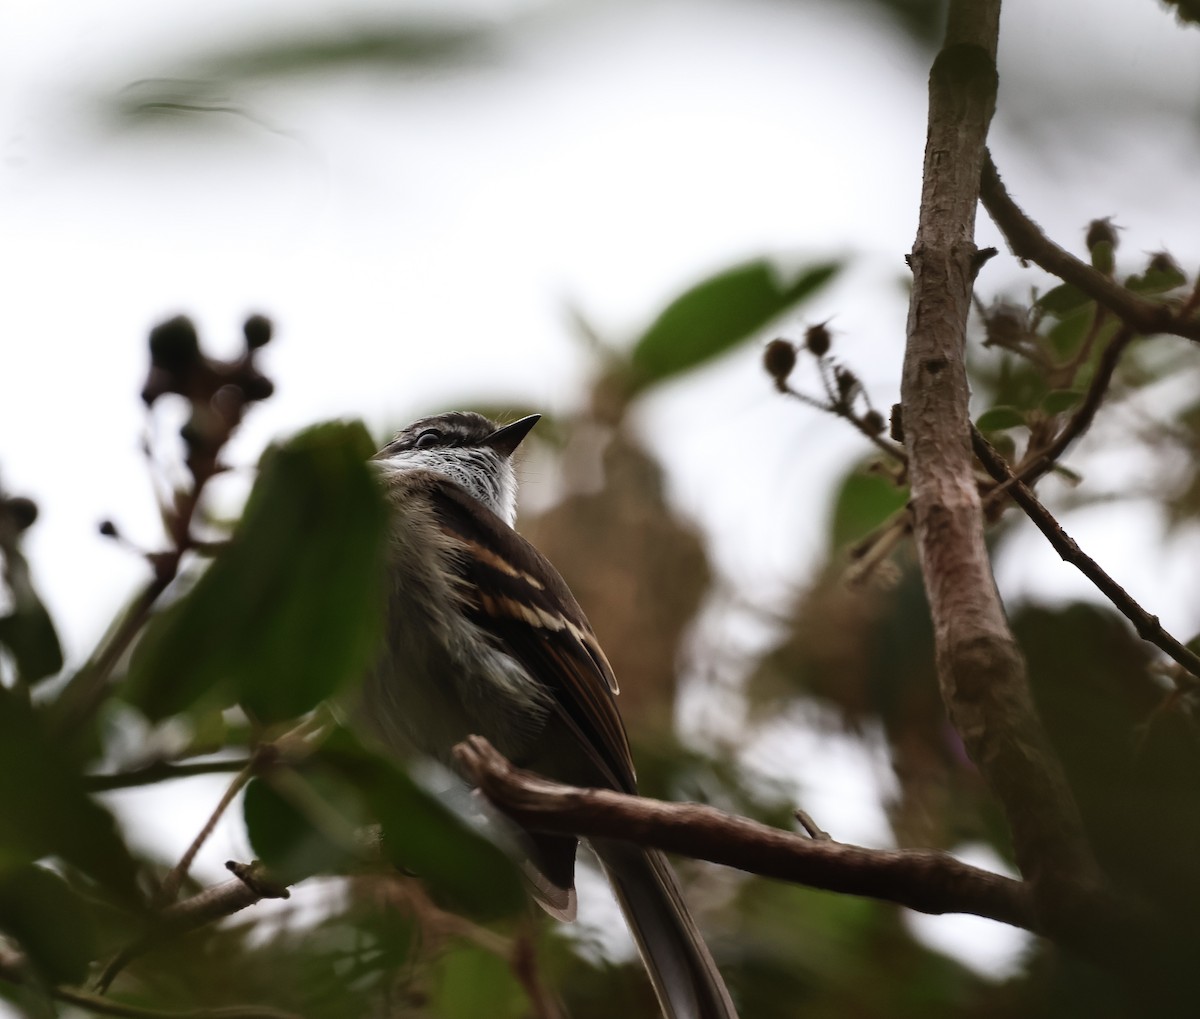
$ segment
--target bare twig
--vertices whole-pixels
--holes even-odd
[[[1142,298],[1060,247],[1047,237],[1040,228],[1010,197],[989,154],[983,164],[980,197],[989,214],[1004,234],[1014,254],[1020,258],[1033,262],[1051,274],[1076,287],[1111,311],[1136,332],[1144,334],[1169,333],[1200,341],[1200,320],[1191,318],[1192,305],[1185,305],[1183,313],[1177,315],[1167,305]]]
[[[883,453],[892,460],[902,465],[907,465],[908,455],[901,446],[884,438],[870,427],[861,415],[855,413],[852,408],[833,393],[823,373],[822,378],[828,397],[828,402],[823,402],[795,389],[785,382],[778,383],[777,388],[784,394],[825,412],[831,413],[848,421]]]
[[[1133,625],[1139,636],[1153,644],[1193,675],[1200,678],[1200,658],[1167,632],[1156,617],[1145,610],[1090,557],[1084,553],[1027,485],[1013,475],[1011,468],[978,430],[972,427],[972,439],[976,455],[992,477],[1007,486],[1006,490],[1047,539],[1063,560],[1078,568]]]
[[[167,938],[179,935],[234,914],[267,898],[287,898],[289,893],[286,888],[268,880],[247,880],[244,869],[235,879],[204,890],[182,902],[171,905],[161,911],[148,931],[116,954],[106,965],[94,983],[95,989],[102,994],[106,992],[114,979],[132,960]],[[247,865],[227,863],[226,867],[233,872]]]
[[[240,771],[248,766],[249,758],[232,758],[211,761],[187,763],[175,763],[168,761],[155,761],[127,771],[87,776],[85,780],[86,788],[91,792],[97,793],[144,786],[163,782],[210,774],[216,774]]]
[[[877,850],[787,832],[695,803],[667,803],[610,791],[568,787],[516,769],[482,737],[472,736],[454,750],[459,763],[492,803],[525,827],[536,830],[621,839],[816,888],[880,899],[926,913],[972,913],[1031,930],[1038,928],[1028,887],[1020,882],[967,865],[944,853],[931,850]]]
[[[513,973],[525,991],[531,1006],[533,1019],[562,1019],[563,1013],[555,999],[547,990],[540,974],[537,957],[535,941],[528,928],[518,935],[514,941],[511,962]]]
[[[164,878],[157,897],[160,904],[166,904],[174,901],[195,857],[237,795],[249,781],[264,759],[264,749],[270,745],[266,744],[256,749],[250,759],[230,783],[203,827],[193,840],[178,862]]]

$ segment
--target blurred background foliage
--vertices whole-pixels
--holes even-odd
[[[181,454],[191,478],[163,499],[167,551],[146,555],[163,607],[134,599],[87,663],[68,666],[21,549],[38,509],[20,494],[0,493],[0,540],[8,602],[0,622],[0,931],[0,997],[21,1015],[50,1016],[88,1008],[63,989],[104,982],[112,1002],[158,1011],[258,1005],[301,1016],[575,1016],[656,1016],[656,1004],[636,959],[590,928],[566,929],[535,913],[514,870],[467,805],[440,797],[427,773],[405,774],[325,716],[324,702],[348,697],[373,647],[382,509],[362,460],[373,445],[360,424],[321,424],[267,451],[242,519],[233,532],[205,512],[203,454],[215,458],[260,391],[243,371],[258,341],[248,327],[243,362],[151,349],[159,390],[189,407]],[[586,400],[539,426],[531,460],[561,479],[561,499],[519,525],[559,568],[586,609],[615,666],[644,794],[700,801],[786,828],[822,775],[789,775],[786,755],[764,768],[752,748],[833,735],[884,762],[877,782],[894,844],[980,854],[995,867],[1011,865],[1005,822],[947,722],[937,689],[927,608],[905,529],[903,471],[866,441],[831,499],[824,563],[781,604],[744,609],[768,640],[750,657],[706,634],[706,612],[728,599],[700,531],[667,497],[663,465],[632,425],[640,401],[739,348],[773,337],[772,322],[796,313],[843,268],[834,258],[787,266],[759,258],[730,265],[681,293],[621,352],[597,341]],[[1008,604],[1043,715],[1070,776],[1099,856],[1113,879],[1148,896],[1188,945],[1199,897],[1200,797],[1194,682],[1160,662],[1112,609],[1095,601]],[[899,909],[679,861],[690,901],[746,1018],[1139,1015],[1098,971],[1032,939],[1015,974],[992,978],[932,950]],[[1053,479],[1056,507],[1074,508],[1132,498],[1154,501],[1175,533],[1200,519],[1200,364],[1187,344],[1148,337],[1126,351],[1093,431]],[[979,426],[1016,463],[1077,409],[1115,327],[1084,296],[1061,287],[981,306],[970,344]],[[245,80],[367,65],[424,73],[482,59],[520,19],[498,25],[397,22],[339,33],[313,32],[196,55],[192,74],[132,84],[116,111],[125,118],[238,111]],[[118,823],[104,793],[206,771],[235,774],[249,844],[292,894],[193,930],[171,925],[171,905],[203,890]],[[1192,281],[1156,254],[1114,261],[1123,282],[1143,294],[1176,301]],[[865,15],[883,12],[921,49],[934,43],[943,5],[912,0],[861,0]],[[787,336],[813,377],[840,377],[854,406],[862,367],[842,355],[836,332],[828,352]],[[702,739],[676,723],[696,689],[729,716]],[[997,505],[991,541],[998,563],[1019,553],[1023,520]],[[1138,459],[1136,487],[1105,468],[1117,449]],[[488,413],[493,397],[482,392],[468,404]]]

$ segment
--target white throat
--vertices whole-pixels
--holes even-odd
[[[488,448],[465,446],[461,447],[403,450],[377,462],[387,472],[429,471],[443,476],[462,487],[465,491],[512,527],[515,523],[517,486],[516,476],[509,459]]]

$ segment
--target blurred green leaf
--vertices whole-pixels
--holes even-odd
[[[232,541],[188,594],[154,620],[136,650],[126,688],[126,697],[154,720],[202,703],[205,708],[240,702],[261,722],[296,717],[363,674],[377,649],[382,626],[386,515],[383,493],[367,460],[374,447],[362,424],[334,422],[310,428],[264,456],[261,472]]]
[[[17,941],[36,971],[51,983],[80,983],[86,977],[89,963],[96,957],[96,928],[92,915],[78,895],[57,875],[42,867],[26,866],[12,871],[0,878],[0,930]]]
[[[1060,318],[1077,312],[1089,306],[1093,303],[1091,298],[1076,287],[1070,284],[1062,284],[1055,287],[1038,297],[1036,301],[1036,306],[1053,315]]]
[[[1144,274],[1129,276],[1125,282],[1126,288],[1144,296],[1152,296],[1168,292],[1181,286],[1187,282],[1187,277],[1178,267],[1170,265],[1148,267]]]
[[[694,286],[673,301],[638,340],[631,353],[634,387],[640,390],[687,371],[749,339],[772,320],[822,288],[840,271],[841,262],[825,262],[810,267],[790,282],[785,282],[776,268],[767,260],[757,260],[722,272]]]
[[[0,686],[0,878],[46,856],[57,856],[72,864],[122,896],[134,897],[136,867],[110,813],[87,795],[78,763],[48,735],[41,716],[18,694]]]
[[[1091,311],[1066,315],[1051,327],[1045,335],[1053,352],[1060,357],[1065,357],[1076,353],[1092,325],[1094,316]]]
[[[980,415],[976,422],[977,428],[982,432],[995,432],[1025,425],[1026,421],[1023,413],[1015,407],[1007,406],[998,406],[989,409]]]
[[[246,788],[243,805],[243,813],[251,845],[256,855],[270,870],[272,877],[289,884],[317,874],[343,874],[362,860],[354,842],[356,828],[365,824],[368,819],[363,812],[351,810],[361,799],[345,781],[333,781],[334,776],[281,770],[253,779]]]
[[[1061,464],[1056,463],[1051,468],[1052,472],[1070,486],[1075,487],[1082,483],[1083,478],[1081,474],[1074,470]]]
[[[1083,401],[1084,393],[1077,390],[1054,390],[1046,394],[1042,401],[1042,408],[1046,413],[1054,415],[1062,413],[1075,407]]]
[[[373,822],[382,826],[384,853],[398,866],[417,875],[435,891],[476,914],[492,916],[514,913],[529,901],[516,867],[502,850],[439,799],[427,792],[392,762],[373,753],[346,730],[335,730],[312,757],[298,769],[278,769],[249,783],[244,801],[244,815],[254,853],[281,879],[291,883],[315,874],[345,873],[362,860],[355,833]]]
[[[439,956],[435,964],[434,978],[430,1013],[442,1019],[478,1019],[481,1015],[492,1019],[517,1019],[529,1015],[529,1003],[507,960],[474,945],[460,943]]]
[[[901,488],[879,473],[870,471],[859,466],[846,475],[835,497],[831,522],[831,547],[837,550],[862,538],[884,522],[907,503],[909,495],[907,488]]]
[[[212,53],[196,62],[202,77],[220,81],[248,78],[278,77],[373,65],[402,69],[409,66],[431,66],[443,68],[483,62],[497,27],[489,18],[470,23],[420,22],[411,18],[403,22],[375,25],[365,29],[346,27],[339,29],[324,24],[318,33],[273,33],[262,42]]]
[[[59,672],[63,665],[63,656],[55,626],[43,603],[30,591],[30,598],[22,599],[20,605],[7,615],[0,618],[0,642],[11,654],[19,676],[23,682],[32,685]]]

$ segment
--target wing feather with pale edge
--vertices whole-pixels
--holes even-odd
[[[635,793],[635,776],[626,733],[616,706],[617,683],[612,670],[581,608],[554,566],[524,538],[453,482],[433,477],[429,492],[442,530],[467,553],[458,560],[468,612],[472,621],[489,633],[535,678],[549,689],[563,719],[574,729],[582,746],[616,790]]]

